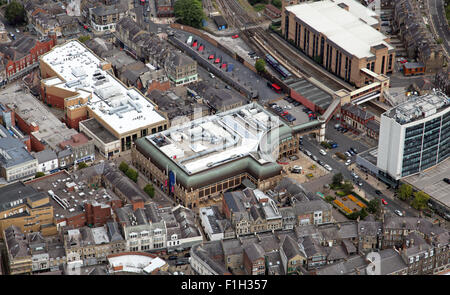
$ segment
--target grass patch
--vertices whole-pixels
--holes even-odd
[[[259,4],[255,4],[253,7],[256,12],[260,12],[260,11],[264,10],[266,5],[262,3],[257,3]]]
[[[338,191],[334,193],[338,196],[342,196],[341,197],[348,195],[344,192],[342,191]]]

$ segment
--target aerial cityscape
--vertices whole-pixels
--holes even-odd
[[[450,0],[0,0],[0,275],[178,275],[266,275],[450,275]],[[226,285],[202,285],[190,279],[180,289],[240,288],[228,279]],[[254,289],[263,288],[259,279],[251,282]]]

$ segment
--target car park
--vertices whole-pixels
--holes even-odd
[[[326,155],[328,154],[322,149],[320,149],[319,153],[325,156]]]

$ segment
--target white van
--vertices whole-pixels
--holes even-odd
[[[215,77],[215,75],[211,73],[209,73],[209,76],[214,79]]]

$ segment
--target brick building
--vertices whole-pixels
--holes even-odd
[[[356,1],[351,0],[341,1],[328,1],[310,2],[284,7],[281,27],[283,36],[310,57],[334,74],[346,81],[360,87],[366,85],[366,74],[360,70],[366,68],[377,74],[387,74],[394,70],[395,50],[389,43],[390,39],[379,31],[380,21],[375,17],[376,13],[364,7]]]
[[[56,44],[56,35],[52,35],[48,38],[38,40],[34,37],[28,36],[23,36],[20,38],[7,45],[0,45],[0,56],[2,57],[6,73],[6,78],[9,80],[14,79],[23,75],[38,66],[39,57],[52,49]]]

